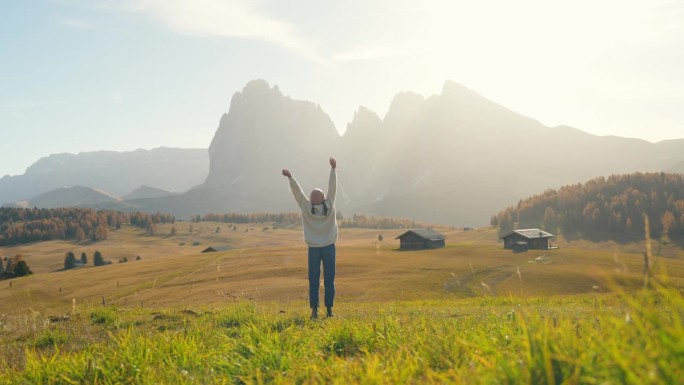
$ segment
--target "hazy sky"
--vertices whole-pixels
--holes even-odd
[[[39,158],[53,153],[167,147],[208,147],[222,114],[228,111],[231,96],[252,79],[263,78],[293,98],[314,101],[327,111],[341,132],[361,104],[384,116],[395,93],[410,90],[427,96],[439,93],[446,78],[458,82],[507,107],[551,126],[567,124],[594,134],[643,138],[652,141],[684,137],[684,1],[647,0],[537,1],[432,1],[368,0],[331,2],[327,1],[153,0],[2,0],[0,6],[0,176],[20,174]]]

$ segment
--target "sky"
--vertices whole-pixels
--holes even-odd
[[[252,79],[264,79],[290,97],[320,104],[342,134],[359,106],[365,106],[383,117],[396,93],[409,90],[427,96],[440,93],[446,79],[455,81],[506,107],[550,126],[569,125],[593,134],[639,138],[653,142],[684,137],[684,1],[660,0],[514,0],[451,1],[417,0],[281,1],[277,0],[1,0],[0,11],[0,175],[20,175],[39,158],[52,154],[103,150],[128,151],[161,147],[208,148],[222,114],[228,112],[231,96]]]

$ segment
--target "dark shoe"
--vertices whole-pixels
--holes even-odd
[[[335,316],[333,312],[332,311],[332,307],[327,307],[327,312],[326,317],[330,318]]]
[[[317,319],[318,317],[318,308],[312,308],[312,312],[310,318],[313,319]]]

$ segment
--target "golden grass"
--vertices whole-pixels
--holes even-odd
[[[145,235],[144,231],[130,226],[111,232],[106,241],[81,243],[53,241],[0,249],[2,256],[25,255],[34,275],[9,281],[0,281],[0,314],[23,314],[33,312],[50,315],[70,312],[74,298],[78,307],[100,304],[103,296],[109,306],[132,307],[194,306],[216,304],[247,298],[255,300],[302,304],[307,302],[306,248],[300,228],[275,228],[270,224],[231,225],[220,223],[192,224],[193,232],[189,233],[190,223],[175,223],[177,234],[170,237],[171,225],[158,225],[156,236]],[[561,249],[515,254],[502,248],[495,229],[469,231],[437,229],[447,235],[447,248],[419,251],[398,251],[399,241],[394,239],[404,230],[343,229],[338,243],[336,288],[338,302],[443,299],[488,295],[507,296],[512,295],[533,296],[611,291],[613,282],[631,289],[642,283],[643,245],[597,244],[584,241],[560,242]],[[664,267],[675,284],[684,283],[684,259],[681,250],[672,245],[654,246],[662,255],[656,257],[658,266]],[[99,250],[112,265],[62,271],[65,252],[72,251],[78,256],[86,251],[91,265],[94,250]],[[202,249],[223,244],[235,246],[231,251],[201,254]],[[378,234],[383,234],[384,241],[378,242]],[[117,263],[126,256],[128,263]],[[134,260],[139,254],[143,260]]]

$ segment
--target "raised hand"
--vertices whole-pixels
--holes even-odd
[[[333,169],[336,168],[336,160],[334,158],[330,157],[330,161],[329,159],[330,164]]]
[[[291,174],[289,170],[285,169],[282,170],[282,175],[289,178],[290,176],[291,178]]]

